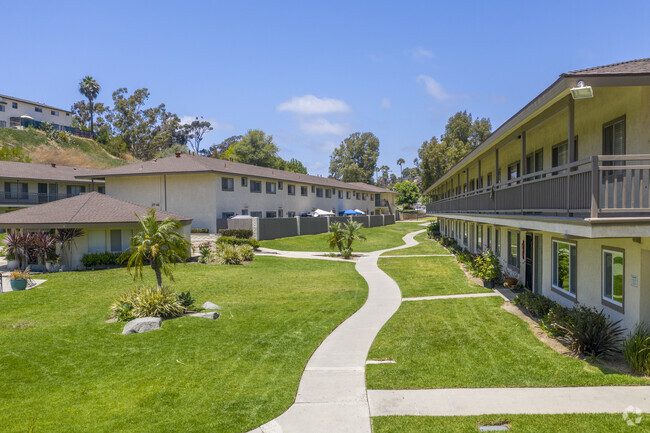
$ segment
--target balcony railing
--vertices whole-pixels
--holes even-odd
[[[566,216],[587,216],[592,218],[613,217],[650,217],[650,154],[638,155],[599,155],[549,169],[532,173],[487,187],[435,201],[427,205],[427,213],[481,213],[532,214]]]
[[[75,196],[80,194],[64,194],[32,193],[17,192],[14,191],[10,192],[0,192],[0,204],[7,205],[16,205],[20,206],[29,205],[35,205],[50,202]]]

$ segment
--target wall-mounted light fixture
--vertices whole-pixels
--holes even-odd
[[[591,86],[586,86],[583,80],[579,80],[576,87],[570,89],[571,94],[574,100],[579,99],[584,99],[593,98],[593,90]]]

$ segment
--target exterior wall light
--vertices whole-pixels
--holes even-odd
[[[584,99],[593,98],[593,90],[591,86],[586,86],[583,80],[579,80],[576,87],[570,89],[571,94],[574,100],[580,99]]]

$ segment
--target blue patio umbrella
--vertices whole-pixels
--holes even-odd
[[[353,209],[349,209],[344,211],[343,210],[343,215],[360,215],[363,213]]]

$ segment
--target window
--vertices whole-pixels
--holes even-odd
[[[371,194],[370,196],[370,200],[373,201],[375,198],[374,194]]]
[[[250,213],[250,215],[251,217],[260,218],[262,217],[262,212],[260,211],[254,211]]]
[[[110,230],[110,251],[115,252],[122,252],[122,243],[121,230],[117,229],[118,230]]]
[[[366,195],[364,192],[362,195],[362,200],[366,200]]]
[[[348,201],[351,197],[351,193],[350,191],[346,191],[346,199],[348,199]]]
[[[35,107],[35,112],[43,113],[42,112],[42,108],[39,107]]]
[[[553,240],[552,255],[552,287],[555,289],[571,295],[575,298],[576,294],[576,244]]]
[[[6,200],[15,199],[28,199],[28,183],[7,182],[6,181],[4,185],[5,197]]]
[[[624,252],[621,250],[617,250],[604,248],[602,252],[602,292],[603,300],[607,302],[612,303],[616,306],[623,307],[624,283]]]
[[[464,245],[468,245],[468,226],[467,222],[463,222],[463,241]]]
[[[241,214],[242,215],[249,215],[249,213],[248,209],[242,209]]]
[[[57,111],[51,110],[51,115],[55,116],[59,116],[59,113]]]
[[[278,188],[279,190],[283,190],[283,182],[279,181],[278,184]]]
[[[530,154],[526,158],[526,174],[529,174],[543,170],[543,152],[540,148],[540,150]]]
[[[244,177],[242,177],[241,180],[241,186],[243,187],[247,187],[248,185],[248,178]]]
[[[623,117],[607,124],[603,128],[603,155],[623,155],[626,153],[625,118]]]
[[[287,216],[290,217],[294,217],[296,216],[296,212],[294,211],[289,211],[288,213],[287,211]]]
[[[315,193],[315,186],[312,185],[311,188],[311,193]]]
[[[0,104],[0,112],[4,112],[5,110],[5,106],[2,104]]]
[[[278,209],[278,217],[282,218],[283,216],[283,209]]]
[[[12,102],[12,107],[13,109],[17,109],[18,108],[18,104],[16,102]]]
[[[476,229],[476,247],[477,251],[481,251],[483,248],[483,227],[479,224],[477,224]]]
[[[222,178],[222,191],[233,191],[234,189],[234,179],[232,178],[224,178],[226,177]]]
[[[325,189],[325,194],[326,198],[331,198],[331,189],[327,188],[329,189]]]
[[[277,215],[276,211],[267,211],[266,214],[266,218],[276,218],[277,216]]]
[[[499,258],[501,254],[500,234],[500,230],[501,229],[495,228],[495,241],[494,239],[495,247],[495,253]]]
[[[323,197],[323,189],[321,188],[316,188],[316,196],[319,197]]]
[[[276,183],[274,182],[266,182],[266,193],[269,194],[276,194]]]
[[[295,185],[290,185],[292,184],[288,185],[288,195],[295,195]]]
[[[361,194],[357,192],[355,198],[356,196],[356,200],[360,200]]]
[[[262,183],[261,181],[257,181],[251,180],[250,183],[250,192],[253,193],[261,193],[262,191]]]
[[[567,142],[557,145],[552,148],[552,167],[557,167],[568,163],[568,149]]]
[[[520,233],[518,232],[508,231],[508,265],[509,265],[518,269],[519,267],[519,251]]]
[[[343,191],[339,190],[338,193],[338,199],[343,199]]]
[[[105,188],[104,186],[100,186],[97,188],[97,192],[102,193],[100,194],[105,194]]]
[[[76,196],[86,192],[86,188],[85,186],[73,185],[68,185],[66,190],[68,198],[69,197]]]
[[[301,186],[301,196],[307,196],[308,194],[308,188],[305,186]]]
[[[516,162],[511,164],[507,167],[507,180],[511,180],[516,178],[519,176],[520,172],[520,162]]]
[[[222,212],[222,217],[223,219],[227,219],[232,217],[236,215],[235,214],[234,212]]]
[[[492,184],[492,173],[489,173],[487,176],[487,185],[489,188]]]

